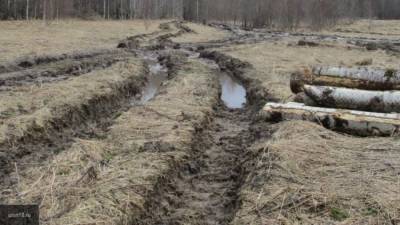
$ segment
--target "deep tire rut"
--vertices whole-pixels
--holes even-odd
[[[250,130],[250,126],[251,120],[248,114],[248,110],[242,109],[232,110],[228,109],[224,106],[217,106],[215,112],[214,119],[210,125],[199,132],[196,139],[196,143],[193,144],[191,157],[178,174],[162,192],[161,197],[155,200],[147,218],[144,219],[142,224],[194,224],[203,225],[228,224],[232,221],[239,203],[238,200],[238,195],[242,180],[241,156],[243,155],[245,150],[251,143],[253,139]]]

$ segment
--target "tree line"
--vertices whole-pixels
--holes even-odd
[[[172,18],[181,17],[183,9],[182,8],[184,0],[0,0],[0,19],[9,20],[50,19],[48,20],[64,18],[103,19],[139,19],[137,18],[155,19]]]
[[[63,18],[106,19],[153,19],[176,18],[201,22],[220,21],[238,23],[246,27],[257,27],[266,26],[275,27],[295,28],[303,24],[307,24],[317,28],[334,24],[340,19],[370,18],[387,19],[400,19],[400,0],[0,0],[0,19],[15,20],[41,19],[48,20]]]
[[[260,27],[267,26],[271,27],[296,28],[303,24],[318,28],[336,24],[338,20],[343,19],[373,18],[380,19],[400,19],[400,0],[186,0],[186,5],[184,13],[184,18],[186,19],[206,22],[212,20],[239,23],[246,27]]]

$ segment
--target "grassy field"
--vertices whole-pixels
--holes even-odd
[[[396,40],[400,39],[400,21],[396,20],[360,20],[349,23],[341,24],[334,27],[325,32],[329,33],[332,32],[340,35],[349,36],[357,36],[370,37],[390,39],[396,39]]]
[[[250,43],[235,42],[247,39],[239,37],[233,42],[223,39],[236,36],[226,31],[194,23],[183,23],[195,32],[186,32],[177,21],[160,26],[164,21],[91,21],[69,20],[44,24],[40,21],[22,22],[0,22],[0,66],[24,56],[56,55],[74,52],[91,52],[83,57],[72,56],[41,61],[31,65],[5,65],[0,71],[0,201],[7,203],[36,203],[40,205],[42,224],[165,224],[229,224],[233,225],[252,224],[400,224],[400,146],[398,137],[360,137],[328,130],[316,123],[301,121],[266,122],[258,111],[267,97],[286,103],[292,96],[289,85],[290,74],[297,70],[318,65],[357,66],[363,61],[371,62],[366,67],[400,69],[400,55],[393,52],[367,49],[348,43],[346,39],[311,39],[319,44],[314,47],[297,45],[303,37],[291,35]],[[330,29],[317,34],[335,34],[350,37],[377,37],[392,40],[399,37],[400,21],[371,21],[363,20]],[[218,98],[222,92],[218,78],[222,75],[234,75],[248,91],[248,105],[241,109],[230,109]],[[166,77],[156,91],[155,97],[144,103],[137,103],[156,71],[162,71]],[[221,54],[219,59],[197,58],[198,52],[182,49],[175,43],[185,43],[194,50],[208,45],[218,43],[213,50],[232,57]],[[136,37],[140,45],[129,49],[116,49],[118,42],[130,36],[150,33],[145,38]]]
[[[273,133],[272,137],[260,138],[248,151],[249,164],[245,165],[249,173],[240,193],[242,203],[232,224],[357,224],[398,224],[400,220],[400,202],[399,171],[400,165],[397,159],[400,158],[398,137],[384,138],[362,138],[330,131],[317,124],[303,121],[287,121],[273,125],[260,123],[257,133]],[[319,45],[315,47],[298,46],[297,42],[302,38],[289,37],[276,41],[269,41],[261,43],[226,47],[219,49],[229,55],[250,63],[256,69],[255,76],[269,92],[283,102],[289,101],[292,94],[289,87],[290,74],[296,70],[317,65],[327,65],[357,67],[360,62],[367,59],[373,62],[366,67],[375,68],[392,68],[399,70],[400,56],[383,50],[370,51],[341,41],[316,41]],[[391,40],[399,38],[399,21],[372,21],[362,20],[354,23],[342,25],[328,31],[323,31],[318,34],[335,34],[350,37],[370,37]]]
[[[242,45],[223,48],[222,51],[232,56],[251,63],[257,69],[257,78],[261,80],[264,86],[268,88],[274,96],[282,100],[286,100],[291,96],[291,92],[289,88],[289,81],[291,73],[298,70],[312,66],[320,65],[345,66],[357,66],[357,63],[366,59],[372,59],[372,64],[367,67],[386,68],[398,68],[400,57],[386,54],[384,51],[375,51],[371,52],[357,47],[349,47],[345,44],[331,43],[326,43],[317,47],[312,47],[296,46],[299,39],[291,38],[284,40],[254,44]]]
[[[247,224],[255,224],[259,225],[268,224],[398,224],[400,215],[399,178],[398,172],[400,167],[398,150],[400,146],[398,138],[358,138],[333,132],[313,123],[301,121],[288,121],[274,125],[275,132],[271,138],[258,140],[250,149],[248,157],[256,160],[255,167],[247,163],[250,172],[241,190],[241,208],[236,215],[233,225]]]
[[[46,55],[70,53],[76,51],[89,51],[99,49],[115,48],[119,41],[129,36],[146,33],[150,33],[159,30],[159,24],[163,21],[142,21],[138,20],[132,21],[93,21],[71,20],[62,20],[45,24],[41,21],[36,21],[24,22],[26,21],[14,22],[0,21],[0,63],[11,61],[19,57],[30,55]]]

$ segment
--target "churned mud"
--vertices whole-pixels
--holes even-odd
[[[79,94],[73,102],[69,96],[66,103],[53,105],[52,100],[46,103],[46,110],[60,110],[61,104],[66,110],[64,114],[52,113],[40,119],[42,123],[38,126],[36,121],[37,109],[19,110],[17,115],[9,114],[4,119],[4,123],[13,124],[26,116],[33,117],[33,122],[29,123],[17,135],[6,135],[4,139],[12,140],[13,150],[9,151],[9,142],[4,142],[1,146],[2,201],[12,203],[28,201],[41,203],[42,221],[46,224],[61,224],[72,221],[95,222],[100,211],[104,214],[103,221],[114,223],[121,220],[147,224],[226,224],[233,219],[239,203],[237,194],[241,184],[243,175],[240,161],[242,153],[251,143],[254,137],[249,130],[254,113],[267,95],[267,90],[261,89],[249,75],[253,71],[250,65],[221,54],[203,52],[193,44],[190,48],[174,43],[168,39],[192,31],[183,24],[172,22],[165,25],[163,31],[129,38],[118,45],[121,50],[110,53],[82,56],[66,56],[44,60],[27,60],[3,73],[3,86],[11,88],[3,93],[20,92],[26,87],[33,87],[41,91],[44,84],[50,92],[64,86],[74,87],[74,82],[82,83],[85,79],[98,78],[108,73],[127,74],[117,82],[111,80],[105,93],[83,93],[86,100],[81,102]],[[98,208],[112,191],[120,193],[111,200],[112,204],[126,200],[126,194],[134,198],[126,203],[128,208],[115,215]],[[129,65],[131,60],[136,61],[134,71]],[[126,161],[136,165],[125,169]],[[75,90],[81,90],[84,86],[76,86]],[[51,196],[50,200],[46,194],[49,189]],[[53,64],[55,69],[49,72]]]
[[[34,67],[28,68],[13,72],[4,73],[0,73],[0,90],[10,90],[14,86],[19,86],[27,84],[35,84],[39,85],[45,83],[60,81],[91,72],[91,71],[105,69],[111,66],[117,62],[119,62],[133,56],[132,53],[118,51],[106,53],[100,55],[94,54],[90,57],[78,59],[73,58],[69,58],[43,64],[39,64]]]
[[[214,107],[213,113],[208,124],[200,129],[191,145],[190,154],[186,161],[179,166],[175,175],[170,178],[167,185],[162,186],[148,204],[148,213],[139,219],[137,224],[229,224],[233,219],[240,204],[238,194],[245,174],[242,165],[242,157],[256,136],[251,130],[254,113],[261,104],[262,97],[267,95],[266,89],[256,91],[257,87],[253,87],[251,82],[242,83],[239,79],[246,80],[243,69],[243,63],[238,62],[226,67],[227,62],[233,59],[223,55],[219,55],[219,60],[211,60],[209,56],[200,62],[214,69],[215,75],[219,81],[220,100]],[[248,92],[245,87],[252,91]]]
[[[1,94],[3,104],[0,110],[1,114],[0,158],[2,183],[10,186],[18,180],[6,178],[9,173],[16,170],[21,170],[55,155],[67,149],[75,143],[74,138],[101,137],[118,115],[136,105],[144,104],[150,100],[157,94],[162,82],[166,80],[176,64],[180,61],[179,56],[171,57],[168,52],[136,50],[138,51],[111,50],[100,53],[56,57],[48,60],[36,60],[35,64],[29,65],[30,69],[1,74],[2,87],[9,86]],[[97,65],[101,66],[93,71],[89,71]],[[75,67],[75,63],[86,67]],[[72,68],[77,68],[77,75]],[[106,60],[109,64],[103,64]]]
[[[333,223],[347,219],[354,211],[354,221],[363,222],[362,213],[368,213],[368,219],[397,222],[396,189],[395,180],[398,164],[392,160],[381,160],[374,169],[366,170],[366,165],[373,160],[384,155],[373,141],[377,141],[388,148],[393,159],[397,159],[396,144],[389,145],[385,139],[357,139],[328,131],[317,125],[304,122],[292,122],[272,124],[264,121],[259,112],[266,102],[284,100],[273,91],[275,87],[265,84],[257,69],[250,63],[219,51],[224,47],[281,40],[296,37],[301,48],[313,48],[332,40],[346,42],[348,38],[331,35],[272,32],[262,30],[246,31],[235,27],[218,24],[211,25],[230,33],[229,37],[219,40],[201,42],[205,38],[196,38],[198,43],[182,42],[184,34],[197,35],[184,22],[171,21],[161,25],[157,32],[129,37],[116,44],[117,49],[85,54],[40,57],[22,60],[13,64],[0,66],[0,97],[4,103],[0,110],[0,178],[0,201],[8,203],[36,203],[40,205],[42,224],[188,224],[266,224],[308,222],[318,223],[328,219]],[[357,203],[345,204],[348,192],[355,196]],[[366,195],[356,194],[355,185],[364,185],[362,189]],[[388,182],[379,183],[378,170]],[[359,176],[374,176],[373,182],[369,179],[355,179]],[[341,178],[343,174],[352,177],[353,183]],[[381,184],[386,185],[386,192],[375,189]],[[394,201],[384,201],[386,193],[393,197]],[[354,140],[358,149],[350,150]],[[353,164],[361,154],[363,159]],[[369,146],[365,153],[361,146]],[[352,210],[360,205],[363,210]],[[347,141],[347,146],[337,141]],[[380,40],[356,40],[369,42]],[[368,202],[365,197],[375,199]],[[315,177],[322,183],[314,182]],[[346,43],[354,46],[358,43]]]
[[[252,139],[249,135],[249,120],[245,110],[238,109],[234,110],[228,109],[224,106],[217,106],[214,112],[212,122],[200,132],[196,135],[196,141],[193,143],[189,160],[183,165],[174,178],[172,178],[168,185],[162,188],[159,196],[155,196],[149,212],[147,216],[141,220],[140,224],[228,224],[232,220],[239,202],[237,193],[241,183],[242,171],[240,160],[243,150],[247,148]]]

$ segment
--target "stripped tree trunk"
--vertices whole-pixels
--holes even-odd
[[[43,21],[46,22],[46,12],[47,10],[46,11],[47,5],[46,3],[48,2],[45,0],[43,0]]]
[[[400,112],[400,91],[373,91],[333,87],[321,86],[304,85],[305,94],[309,97],[320,106],[339,108],[360,110],[364,111],[381,112],[391,113],[392,112]]]
[[[26,20],[29,20],[29,8],[30,4],[29,6],[29,0],[26,0]]]
[[[304,84],[308,84],[328,86],[335,86],[351,88],[355,88],[369,90],[387,90],[391,89],[400,90],[400,72],[392,69],[384,70],[374,70],[366,68],[356,68],[334,67],[314,67],[311,72],[308,68],[301,72],[297,72],[292,74],[290,83],[291,89],[295,94],[303,91]]]
[[[106,19],[106,0],[103,0],[103,19]]]
[[[366,136],[370,135],[377,136],[388,136],[396,134],[400,131],[400,114],[395,114],[375,113],[360,111],[344,110],[329,108],[325,108],[306,106],[304,104],[291,102],[286,104],[274,103],[267,103],[260,115],[270,121],[293,120],[305,120],[319,123],[325,127],[331,129]]]

